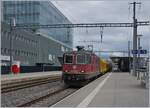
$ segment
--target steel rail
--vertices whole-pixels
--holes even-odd
[[[18,80],[14,79],[16,80],[11,80],[5,81],[5,80],[1,82],[1,86],[4,87],[9,85],[10,86],[15,85],[19,83],[23,84],[24,83],[32,81],[36,81],[42,79],[50,78],[53,77],[57,77],[61,75],[55,75],[51,76],[53,75],[47,75],[49,76],[35,77],[28,78],[16,79]]]
[[[50,92],[47,94],[43,96],[38,97],[32,100],[33,101],[26,102],[22,104],[17,106],[18,107],[26,107],[30,106],[35,103],[40,101],[46,98],[50,98],[48,97],[53,96],[67,89],[68,89],[68,87],[64,87],[62,88],[50,93]]]
[[[1,93],[5,93],[18,90],[21,89],[23,89],[35,86],[44,84],[56,81],[60,80],[62,78],[59,76],[55,76],[51,77],[45,78],[30,80],[25,82],[22,82],[18,84],[13,84],[9,83],[12,85],[6,86],[6,83],[4,87],[4,84],[1,89]]]

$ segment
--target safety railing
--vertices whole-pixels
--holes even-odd
[[[149,88],[149,63],[147,63],[147,66],[137,69],[136,68],[137,75],[137,79],[141,81],[141,84],[144,84],[146,88]]]

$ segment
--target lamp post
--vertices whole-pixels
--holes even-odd
[[[11,35],[13,30],[16,25],[16,23],[15,18],[11,18],[10,21],[10,73],[12,73],[12,66],[13,58],[12,54],[13,44],[13,39],[12,35]]]
[[[140,37],[143,35],[137,35],[138,41],[138,74],[137,72],[138,75],[137,76],[139,80],[140,74],[139,70],[140,66],[140,51],[142,48],[140,45]]]
[[[140,39],[142,35],[137,35],[138,39],[138,50],[139,52],[141,48],[140,43]],[[140,57],[140,53],[138,53],[138,57]]]
[[[130,72],[131,69],[131,61],[130,48],[130,41],[128,41],[128,51],[129,63],[129,74],[131,71]]]

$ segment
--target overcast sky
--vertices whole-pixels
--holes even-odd
[[[80,1],[76,1],[70,0],[72,1],[64,0],[60,0],[56,1],[51,1],[72,23],[96,23],[121,22],[132,22],[132,14],[133,16],[132,9],[132,5],[129,5],[130,2],[133,2],[133,0],[128,1],[122,0],[108,1],[110,0],[100,1],[92,1],[94,0],[88,1],[83,1],[85,0]],[[81,45],[87,46],[89,44],[93,44],[94,46],[94,50],[127,50],[127,46],[128,40],[132,41],[132,28],[104,28],[103,38],[103,42],[101,43],[96,43],[88,42],[84,43],[79,41],[100,41],[100,28],[76,28],[75,27],[73,36],[74,36],[73,42],[74,46]],[[150,20],[150,11],[149,13],[150,7],[150,0],[137,0],[143,4],[137,6],[136,12],[137,12],[136,16],[139,21],[146,21]],[[143,26],[138,28],[138,34],[142,34],[143,36],[141,39],[141,44],[143,48],[144,49],[148,49],[149,45],[150,27],[146,26],[146,27]]]

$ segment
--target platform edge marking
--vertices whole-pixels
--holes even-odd
[[[97,87],[82,101],[77,107],[87,107],[89,104],[91,102],[98,92],[102,87],[111,75],[113,73],[110,73]]]
[[[56,104],[57,106],[57,104],[62,102],[66,99],[67,99],[71,97],[77,93],[81,91],[80,90],[85,88],[87,86],[89,85],[87,85],[78,90],[66,97],[56,103],[49,107],[54,108],[54,107],[57,108]]]

